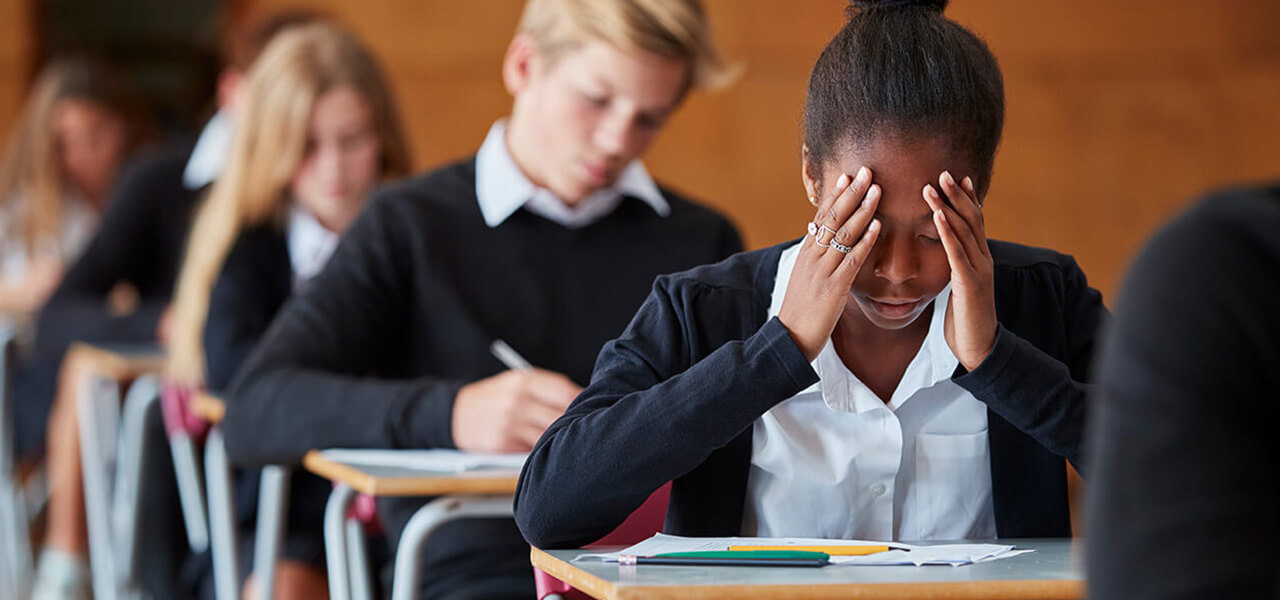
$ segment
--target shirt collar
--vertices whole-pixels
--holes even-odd
[[[312,214],[295,204],[290,211],[287,233],[287,247],[296,285],[317,275],[324,267],[337,246],[340,236],[321,225]]]
[[[945,340],[945,315],[952,285],[948,284],[935,298],[928,331],[920,349],[907,368],[887,407],[895,410],[918,391],[949,380],[959,363]],[[812,364],[819,377],[819,382],[804,391],[820,391],[826,404],[834,410],[856,413],[885,407],[885,403],[877,396],[844,365],[829,339]],[[781,254],[768,314],[770,318],[779,314],[786,291],[801,245],[796,243]]]
[[[198,189],[212,182],[222,170],[230,147],[232,132],[232,121],[224,111],[218,111],[207,123],[197,140],[183,174],[183,186],[190,190]]]
[[[670,214],[670,206],[640,161],[634,161],[626,166],[613,186],[595,192],[573,207],[568,206],[548,190],[535,186],[518,167],[508,151],[505,140],[505,120],[499,120],[491,128],[476,156],[476,189],[480,210],[488,227],[497,227],[522,207],[567,227],[582,227],[593,223],[608,215],[620,204],[622,196],[634,196],[647,204],[659,215],[664,217]]]

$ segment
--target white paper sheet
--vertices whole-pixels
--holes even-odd
[[[442,473],[458,473],[476,471],[519,471],[528,454],[491,454],[473,453],[442,449],[420,450],[368,450],[330,449],[321,452],[326,459],[353,465],[403,468]]]
[[[621,556],[650,556],[663,553],[726,550],[731,546],[815,546],[888,545],[891,551],[862,556],[832,556],[829,561],[834,565],[872,565],[876,566],[923,565],[945,565],[958,566],[1010,557],[1035,551],[1030,549],[1016,550],[1014,546],[994,544],[962,544],[916,545],[893,542],[796,538],[759,538],[749,537],[693,538],[668,535],[659,533],[648,539],[618,552],[579,555],[574,561],[598,560],[608,562],[617,562]]]

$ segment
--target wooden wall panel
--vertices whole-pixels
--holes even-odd
[[[1133,251],[1152,230],[1200,192],[1229,182],[1271,179],[1280,174],[1280,70],[1280,4],[1270,0],[1129,0],[1121,3],[1108,0],[953,0],[949,15],[983,35],[1005,70],[1009,102],[1008,124],[989,200],[988,219],[992,236],[1050,246],[1076,255],[1095,285],[1111,296]],[[761,247],[799,235],[810,213],[799,183],[800,117],[808,71],[819,50],[843,22],[844,0],[706,0],[722,47],[748,68],[742,81],[722,93],[693,95],[645,158],[657,178],[723,209],[740,224],[750,247]],[[510,102],[499,80],[500,59],[518,18],[523,0],[235,0],[237,12],[257,13],[279,7],[308,6],[334,13],[371,44],[392,77],[422,169],[473,152],[492,121],[506,113]],[[24,87],[28,0],[0,0],[0,132],[7,131]]]
[[[29,3],[24,0],[0,0],[0,141],[7,140],[9,132],[14,125],[24,99],[28,84],[29,58],[33,50],[34,40],[31,29],[30,8]]]

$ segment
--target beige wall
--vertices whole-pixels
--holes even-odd
[[[1152,229],[1198,193],[1227,182],[1273,178],[1280,173],[1280,41],[1273,30],[1280,21],[1280,4],[1270,0],[1036,0],[954,0],[949,15],[984,35],[1005,69],[1009,103],[1008,127],[987,206],[991,236],[1049,246],[1076,255],[1096,286],[1111,295],[1131,254]],[[739,223],[751,248],[798,236],[809,216],[798,175],[799,125],[807,72],[820,49],[842,22],[843,0],[707,0],[709,10],[726,53],[747,65],[745,78],[724,93],[691,96],[646,158],[657,178],[723,209]],[[499,78],[500,58],[518,17],[522,0],[235,0],[248,12],[301,4],[326,10],[342,18],[377,51],[394,81],[422,168],[473,152],[491,122],[510,106]],[[29,0],[0,0],[0,132],[6,131],[16,110],[26,44],[24,7]]]

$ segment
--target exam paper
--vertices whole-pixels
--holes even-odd
[[[528,454],[491,454],[475,453],[444,449],[416,450],[367,450],[331,449],[320,452],[324,457],[333,461],[362,466],[393,467],[444,473],[457,473],[486,470],[507,471],[519,471]]]
[[[617,562],[621,556],[651,556],[664,553],[726,550],[731,546],[835,546],[886,545],[890,547],[890,551],[864,556],[832,556],[829,561],[834,565],[904,566],[943,565],[960,566],[1015,556],[1035,551],[1030,549],[1016,550],[1014,546],[994,544],[960,544],[916,545],[893,542],[799,538],[770,538],[748,537],[694,538],[669,535],[659,533],[648,539],[618,552],[585,554],[574,558],[574,562],[594,560],[608,562]]]

